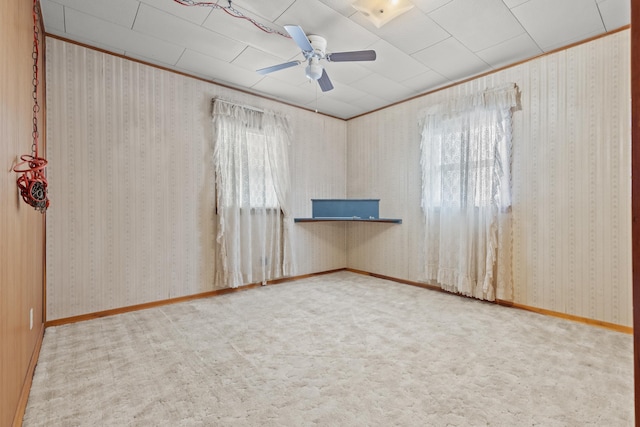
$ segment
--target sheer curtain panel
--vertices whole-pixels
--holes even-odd
[[[422,203],[425,225],[424,245],[425,251],[425,279],[448,291],[487,300],[512,299],[511,248],[511,135],[512,111],[517,105],[517,87],[513,84],[435,106],[424,113],[420,120],[421,133]]]
[[[218,231],[216,240],[218,245],[217,280],[233,288],[249,283],[261,282],[293,274],[293,252],[291,246],[291,232],[292,222],[290,202],[290,177],[288,156],[290,144],[290,129],[286,118],[269,111],[263,111],[216,99],[213,103],[214,167],[216,178]]]

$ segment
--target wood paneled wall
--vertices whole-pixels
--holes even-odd
[[[33,37],[32,0],[1,0],[0,5],[0,163],[2,167],[2,179],[0,185],[0,426],[12,425],[28,373],[31,359],[42,332],[44,215],[25,204],[20,198],[16,184],[17,176],[12,170],[18,156],[31,153],[32,115],[32,45]],[[30,312],[33,308],[33,328],[30,330]]]
[[[425,108],[451,98],[467,95],[508,82],[516,82],[522,94],[522,109],[514,114],[513,184],[514,244],[513,259],[515,303],[625,326],[631,326],[631,255],[629,29],[549,55],[408,102],[348,121],[348,197],[381,198],[380,216],[403,218],[403,225],[351,224],[347,234],[348,267],[412,281],[423,281],[422,247],[423,223],[420,205],[420,179],[418,115]]]
[[[631,119],[632,127],[632,171],[637,171],[632,174],[632,228],[633,250],[633,315],[634,337],[634,378],[635,400],[635,426],[640,427],[640,174],[636,173],[640,170],[640,5],[637,1],[632,3],[631,14],[631,87],[632,109]]]
[[[57,202],[49,208],[47,227],[47,321],[206,292],[226,285],[214,283],[215,233],[214,179],[212,165],[211,100],[216,97],[277,112],[289,116],[293,134],[291,149],[293,216],[311,216],[311,198],[345,198],[346,122],[174,73],[49,37],[47,43],[48,155],[52,164],[49,169],[50,195]],[[345,229],[343,224],[295,225],[293,235],[298,275],[342,268],[346,266]]]

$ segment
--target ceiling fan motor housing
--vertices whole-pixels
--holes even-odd
[[[305,69],[306,78],[317,81],[320,88],[325,92],[332,90],[334,87],[326,71],[320,64],[320,60],[324,60],[332,62],[367,61],[372,61],[376,59],[376,53],[372,50],[341,52],[326,54],[327,41],[324,37],[312,34],[307,35],[301,27],[296,25],[285,25],[284,27],[291,37],[301,50],[304,60],[294,60],[284,63],[260,69],[256,71],[263,75],[276,71],[299,65],[304,62],[308,64]]]
[[[309,63],[305,70],[305,75],[312,80],[318,80],[321,78],[323,71],[323,67],[319,64],[319,60],[324,58],[327,43],[324,37],[317,35],[307,35],[309,41],[314,50],[306,55],[308,59]]]
[[[314,49],[314,51],[311,55],[319,59],[323,59],[325,55],[327,43],[326,39],[321,36],[312,34],[307,36],[311,45]]]

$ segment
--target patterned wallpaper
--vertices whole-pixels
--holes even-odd
[[[51,320],[204,292],[226,286],[214,283],[215,230],[210,107],[212,98],[217,97],[275,111],[289,116],[294,135],[291,153],[294,216],[310,216],[312,198],[345,197],[346,122],[264,99],[47,37],[47,150],[51,205],[47,215],[47,320]],[[310,224],[294,227],[294,241],[298,262],[297,275],[345,267],[346,263],[345,227],[340,224]]]
[[[513,260],[515,302],[526,305],[627,326],[632,324],[631,281],[630,113],[629,34],[627,30],[547,56],[353,120],[348,123],[347,196],[381,198],[380,216],[403,218],[403,225],[378,227],[366,224],[350,224],[347,233],[348,267],[414,281],[422,280],[421,245],[422,223],[419,198],[420,182],[418,114],[425,108],[451,97],[463,96],[508,82],[514,82],[520,87],[522,109],[514,114],[513,192],[514,204]]]
[[[513,162],[515,303],[631,326],[631,290],[629,31],[624,31],[356,119],[345,122],[130,61],[51,38],[47,39],[47,121],[50,194],[52,201],[47,217],[47,320],[204,292],[222,286],[213,284],[214,229],[209,110],[211,98],[217,96],[287,114],[294,128],[294,141],[291,150],[294,217],[311,216],[310,198],[380,198],[380,216],[404,219],[402,224],[312,223],[294,225],[298,275],[347,267],[414,281],[422,280],[419,147],[418,112],[447,98],[466,95],[507,82],[515,82],[522,92],[522,109],[514,114],[514,155]]]

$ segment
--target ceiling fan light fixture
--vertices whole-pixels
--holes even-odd
[[[407,0],[357,0],[351,6],[358,11],[378,28],[380,28],[388,22],[413,8],[415,6]]]
[[[325,50],[327,43],[326,39],[322,36],[310,34],[308,36],[301,27],[296,25],[285,25],[284,27],[291,37],[301,50],[301,52],[308,64],[305,69],[305,74],[308,79],[317,81],[319,86],[323,92],[326,92],[335,89],[326,71],[320,64],[321,60],[333,62],[374,61],[377,53],[373,50],[368,50],[337,52],[326,54]],[[272,72],[292,67],[300,64],[304,61],[296,60],[256,70],[260,74],[265,75]]]
[[[309,65],[306,67],[305,71],[306,77],[312,80],[319,80],[322,75],[323,69],[323,67],[317,61],[310,61]]]

